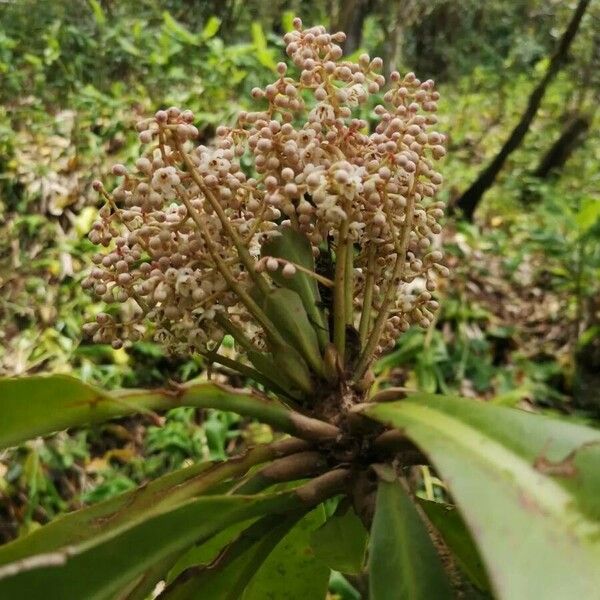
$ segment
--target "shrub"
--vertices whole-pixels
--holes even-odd
[[[63,376],[2,380],[0,442],[6,446],[55,430],[136,412],[160,410],[185,405],[226,410],[257,419],[286,435],[233,459],[175,470],[141,488],[67,515],[0,549],[0,591],[7,597],[145,598],[163,580],[161,598],[324,598],[331,568],[361,580],[368,572],[370,598],[446,598],[473,587],[501,598],[593,596],[598,587],[600,434],[590,428],[460,398],[372,388],[372,364],[410,324],[429,326],[438,303],[431,297],[439,277],[448,274],[435,243],[444,207],[433,199],[441,180],[433,162],[444,155],[444,136],[433,130],[438,96],[431,82],[391,73],[391,87],[375,110],[379,122],[372,134],[352,111],[384,85],[380,59],[361,55],[357,64],[341,59],[342,33],[328,34],[323,27],[304,29],[299,21],[285,39],[287,52],[300,75],[294,80],[280,62],[276,82],[252,92],[262,109],[241,113],[233,127],[219,126],[215,147],[195,146],[194,113],[172,107],[138,123],[143,152],[132,170],[116,164],[112,172],[122,180],[113,192],[94,182],[106,202],[89,238],[107,249],[94,257],[96,266],[82,284],[111,306],[86,328],[95,341],[120,345],[149,335],[176,354],[198,353],[253,381],[250,392],[203,380],[152,390],[105,392]],[[431,464],[439,475],[436,494],[429,469],[423,469],[424,491],[415,482],[413,466]],[[235,356],[221,350],[226,335],[235,342]]]

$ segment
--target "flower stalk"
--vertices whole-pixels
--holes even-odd
[[[436,242],[444,207],[433,198],[442,181],[433,164],[444,155],[445,137],[435,130],[438,95],[431,80],[421,81],[413,74],[391,73],[388,88],[383,94],[382,60],[362,54],[356,63],[343,58],[340,45],[345,36],[320,27],[306,28],[296,19],[295,29],[284,37],[290,64],[278,63],[275,82],[251,91],[258,110],[240,112],[235,123],[218,127],[212,146],[197,145],[194,113],[171,106],[137,125],[143,150],[133,169],[116,164],[112,171],[122,181],[109,195],[99,182],[94,185],[106,200],[89,238],[107,249],[94,257],[95,266],[83,284],[106,302],[122,304],[121,319],[117,310],[101,314],[85,328],[96,342],[111,342],[115,348],[149,335],[171,352],[184,355],[198,353],[263,385],[267,393],[288,402],[292,399],[312,418],[337,422],[336,410],[343,412],[368,397],[370,367],[410,325],[430,326],[438,303],[431,296],[446,271]],[[268,406],[260,416],[286,431],[294,431],[288,417]],[[382,93],[374,110],[377,123],[372,131],[361,114],[370,97]],[[225,334],[233,335],[239,356],[227,358],[216,352]],[[244,405],[236,407],[250,415],[262,412]]]

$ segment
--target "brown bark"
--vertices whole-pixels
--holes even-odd
[[[472,220],[475,210],[484,194],[493,184],[509,155],[520,146],[537,112],[548,86],[558,73],[567,56],[590,0],[579,0],[576,8],[567,27],[562,36],[542,79],[533,90],[528,100],[527,107],[521,118],[498,153],[472,184],[455,203],[455,208],[460,209],[467,220]]]

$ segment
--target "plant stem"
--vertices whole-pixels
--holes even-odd
[[[327,278],[295,262],[286,259],[275,257],[262,257],[265,258],[271,258],[275,259],[278,263],[283,265],[290,264],[294,266],[296,270],[301,272],[314,279],[323,285],[327,287],[334,287],[334,282]]]
[[[374,283],[375,279],[375,261],[376,247],[372,244],[368,244],[367,257],[367,271],[365,283],[364,296],[362,309],[359,326],[359,335],[361,344],[361,348],[364,346],[367,336],[371,321]]]
[[[333,316],[334,330],[333,340],[342,365],[344,364],[345,350],[346,307],[346,270],[347,240],[349,225],[348,221],[344,220],[339,228],[336,250],[336,262],[334,282],[334,312]]]
[[[241,261],[244,265],[252,278],[263,294],[269,293],[269,286],[264,277],[255,271],[255,261],[250,254],[237,232],[232,226],[221,205],[210,189],[206,186],[202,177],[189,157],[175,133],[173,136],[177,148],[188,169],[191,176],[201,191],[208,200],[219,219],[224,229],[236,248]]]
[[[232,489],[229,493],[236,494],[247,495],[259,493],[265,489],[277,483],[292,481],[308,477],[324,469],[328,465],[323,455],[316,451],[305,451],[296,453],[273,461],[255,473],[248,479]]]
[[[415,202],[415,189],[418,178],[418,169],[414,174],[411,189],[409,190],[404,222],[402,227],[401,238],[397,246],[397,253],[392,276],[386,287],[380,308],[372,330],[357,364],[353,378],[355,382],[361,379],[369,366],[387,319],[390,306],[394,299],[398,286],[402,280],[406,264],[406,255],[414,216]]]
[[[354,309],[354,299],[353,295],[354,289],[354,252],[353,243],[351,237],[347,235],[345,261],[345,279],[344,283],[345,293],[345,302],[346,324],[351,326],[353,325]]]
[[[276,329],[271,321],[264,312],[246,291],[239,284],[225,262],[219,254],[214,241],[201,217],[191,204],[187,194],[187,190],[180,185],[176,188],[182,200],[193,220],[199,228],[206,242],[207,246],[215,265],[226,281],[229,287],[238,297],[263,328],[268,337],[278,346],[285,346],[285,341]]]
[[[234,338],[234,339],[242,348],[248,352],[254,352],[259,351],[252,343],[246,336],[243,331],[230,320],[218,312],[215,319],[220,326],[230,335]]]
[[[288,392],[267,376],[250,366],[215,352],[210,352],[202,355],[208,360],[226,367],[255,381],[276,394],[285,397],[286,404],[295,405],[296,401]]]

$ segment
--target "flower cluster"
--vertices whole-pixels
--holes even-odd
[[[106,200],[89,238],[108,250],[94,257],[95,267],[83,284],[107,302],[121,301],[129,306],[127,322],[118,324],[105,312],[87,328],[96,340],[120,345],[123,339],[139,339],[145,322],[151,321],[155,337],[177,352],[204,351],[218,345],[225,332],[243,331],[254,348],[263,348],[269,341],[270,324],[256,302],[254,290],[267,291],[277,286],[275,272],[291,279],[301,267],[291,260],[261,255],[261,247],[287,226],[307,236],[317,261],[325,254],[333,266],[329,273],[314,273],[320,285],[333,288],[332,313],[342,305],[342,327],[352,326],[359,333],[363,351],[363,366],[392,344],[399,334],[412,324],[428,325],[438,304],[432,298],[437,276],[446,272],[435,244],[444,207],[433,199],[442,179],[433,164],[444,155],[444,136],[435,130],[438,95],[431,80],[421,82],[414,74],[391,73],[391,86],[373,112],[377,122],[374,130],[355,113],[385,85],[381,59],[362,54],[356,64],[342,59],[343,33],[330,34],[322,27],[304,28],[297,18],[294,31],[285,35],[286,50],[299,76],[290,77],[286,63],[277,64],[278,79],[263,89],[255,88],[251,94],[262,107],[255,112],[241,112],[233,126],[219,126],[213,146],[193,145],[198,133],[192,112],[171,107],[138,124],[139,138],[145,149],[132,170],[116,164],[112,172],[122,180],[111,194],[98,181],[94,185]],[[345,336],[338,328],[337,342]]]

